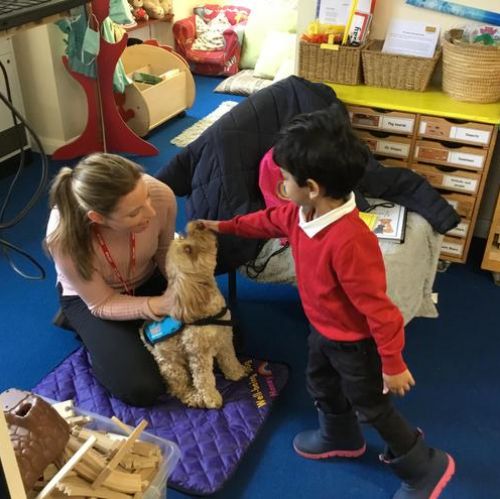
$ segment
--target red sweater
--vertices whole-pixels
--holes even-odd
[[[219,232],[252,238],[277,238],[286,236],[289,240],[294,261],[298,288],[305,314],[317,331],[329,339],[340,341],[357,341],[373,337],[382,360],[383,372],[390,375],[398,374],[407,369],[402,356],[404,344],[404,320],[399,310],[387,296],[385,269],[377,238],[360,218],[356,209],[327,226],[313,237],[309,237],[299,225],[299,207],[290,202],[282,206],[259,211],[227,221],[220,221]]]

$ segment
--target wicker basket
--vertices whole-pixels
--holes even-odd
[[[317,44],[300,41],[299,64],[299,76],[300,76],[312,81],[337,83],[341,84],[356,85],[361,83],[361,47],[348,47],[340,46],[338,50],[323,49]]]
[[[369,86],[382,87],[394,89],[424,91],[427,87],[441,54],[441,50],[437,49],[434,57],[430,58],[391,54],[381,52],[383,41],[379,40],[371,40],[362,51],[363,69],[365,84]]]
[[[491,103],[500,100],[500,48],[459,42],[454,38],[461,38],[462,30],[451,30],[445,34],[443,42],[443,90],[455,100],[483,103]]]

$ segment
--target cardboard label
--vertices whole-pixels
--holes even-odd
[[[446,234],[465,238],[467,235],[469,224],[468,222],[461,222],[454,228],[446,233]]]
[[[401,157],[407,157],[409,153],[410,145],[402,143],[379,140],[377,143],[376,151],[381,153],[400,156]]]
[[[463,177],[459,177],[451,175],[444,175],[442,181],[442,186],[450,188],[456,188],[465,191],[474,193],[477,189],[478,181],[474,179],[471,179]]]
[[[486,131],[480,130],[464,127],[452,126],[450,130],[450,138],[453,138],[486,145],[490,140],[490,132]]]
[[[463,248],[463,244],[450,242],[445,240],[442,244],[441,249],[442,252],[445,252],[449,254],[455,255],[460,257],[462,254]]]
[[[482,168],[484,160],[484,156],[469,153],[459,152],[449,152],[447,160],[450,163],[462,165],[471,167],[479,169]]]
[[[384,116],[382,119],[382,123],[381,127],[384,129],[391,130],[408,133],[413,133],[414,119],[407,118],[397,117]]]

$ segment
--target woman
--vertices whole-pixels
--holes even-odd
[[[165,392],[163,381],[153,358],[141,342],[139,328],[145,319],[159,320],[168,313],[169,308],[164,273],[165,254],[173,237],[177,207],[174,194],[168,186],[144,173],[141,166],[120,156],[104,153],[95,153],[81,160],[74,169],[63,167],[52,181],[50,193],[51,211],[47,229],[46,244],[55,264],[61,308],[68,322],[80,337],[89,352],[94,373],[101,383],[116,397],[131,405],[147,406],[153,404],[159,395]]]

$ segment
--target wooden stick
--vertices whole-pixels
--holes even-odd
[[[90,449],[96,440],[94,436],[91,436],[70,459],[56,474],[42,490],[36,497],[36,499],[43,499],[50,494],[50,493],[56,486],[59,481],[65,477],[68,472],[72,470],[72,469],[89,449]]]
[[[129,436],[123,443],[104,469],[101,472],[96,479],[92,484],[92,488],[98,488],[118,465],[123,458],[131,449],[136,440],[147,426],[147,420],[142,420],[139,425],[135,428]]]
[[[116,416],[112,416],[111,419],[118,427],[128,435],[133,431],[133,428],[128,425],[124,423],[118,418]]]
[[[12,498],[26,499],[26,494],[22,480],[21,474],[18,466],[17,461],[12,444],[5,417],[3,410],[0,409],[0,461],[2,465],[6,480],[7,486]]]

